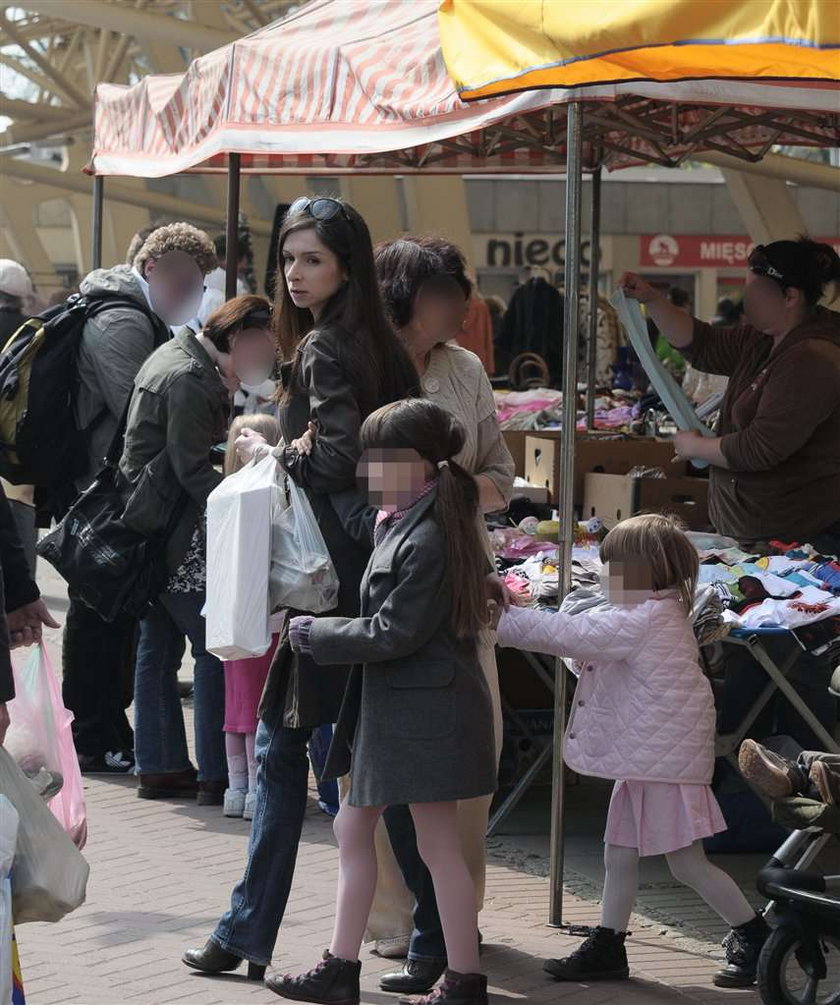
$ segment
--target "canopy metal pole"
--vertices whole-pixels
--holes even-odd
[[[91,258],[91,270],[100,269],[102,265],[103,208],[104,192],[104,177],[96,174],[93,179],[92,235]]]
[[[561,471],[558,502],[559,520],[559,594],[561,599],[568,593],[571,585],[571,560],[574,535],[574,456],[577,415],[577,373],[580,278],[582,160],[582,127],[583,107],[578,101],[568,105],[565,228],[564,356],[561,455]],[[550,925],[562,924],[564,856],[564,786],[563,737],[565,730],[566,681],[567,672],[562,660],[557,659],[555,671],[555,694],[550,857]]]
[[[228,156],[228,174],[227,197],[225,284],[225,295],[228,300],[234,298],[237,294],[239,231],[240,179],[241,154],[230,152]]]
[[[600,165],[592,172],[591,179],[590,251],[589,285],[589,308],[586,363],[587,385],[586,410],[586,426],[588,432],[594,429],[595,400],[596,396],[597,348],[597,327],[600,262],[601,171]]]

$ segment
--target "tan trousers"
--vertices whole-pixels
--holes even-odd
[[[409,936],[413,930],[413,916],[414,898],[406,886],[392,849],[384,822],[380,820],[375,836],[378,865],[378,880],[376,893],[369,918],[366,941],[370,941]],[[459,828],[465,858],[476,887],[479,911],[483,908],[486,871],[486,835],[492,794],[474,799],[460,801],[458,809]],[[502,738],[502,718],[498,674],[495,656],[495,635],[487,629],[479,638],[478,655],[490,692],[493,706],[494,732],[497,765],[501,754]]]

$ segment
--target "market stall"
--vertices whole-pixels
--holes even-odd
[[[539,35],[543,3],[467,3],[456,0],[371,0],[363,5],[314,0],[271,26],[198,59],[184,75],[146,78],[129,88],[103,84],[96,89],[95,142],[90,171],[97,177],[98,208],[103,195],[101,177],[107,173],[153,177],[187,171],[229,171],[229,227],[236,227],[240,172],[403,174],[411,172],[546,171],[567,163],[565,332],[578,332],[581,228],[581,176],[638,162],[675,166],[705,150],[722,151],[747,162],[759,158],[774,144],[834,145],[840,136],[840,116],[837,114],[838,69],[822,49],[822,38],[807,46],[801,34],[775,43],[773,63],[740,62],[738,55],[753,45],[762,25],[718,24],[723,34],[703,37],[704,45],[684,45],[686,39],[630,33],[614,4],[583,5],[570,27],[583,17],[596,26],[597,53],[627,50],[627,37],[638,50],[638,73],[614,72],[629,61],[626,55],[604,73],[604,60],[554,61],[550,67],[529,56],[527,28]],[[486,54],[482,41],[521,38],[526,58],[541,65],[540,89],[467,102],[476,96],[464,83],[476,69],[483,84]],[[577,422],[577,338],[565,339],[559,579],[564,594],[571,581],[573,489],[571,475]],[[562,733],[563,687],[557,687],[553,820],[553,921],[559,919],[562,904]],[[703,11],[718,13],[719,5],[697,5],[690,21],[693,31],[710,27]],[[707,37],[721,37],[727,57],[711,65]],[[797,3],[806,25],[824,25],[828,19],[806,18],[826,4]],[[506,75],[492,76],[500,92],[512,90]],[[233,283],[233,240],[229,240],[228,278]],[[533,88],[534,80],[517,75],[517,88]],[[662,73],[658,56],[668,51],[668,73]],[[593,200],[593,229],[597,230],[597,197]],[[669,29],[660,16],[649,21]],[[472,61],[466,68],[459,59],[468,54]],[[594,67],[592,75],[578,73],[583,67]],[[684,16],[686,3],[673,3]]]

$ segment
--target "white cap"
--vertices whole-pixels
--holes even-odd
[[[31,280],[25,268],[16,261],[9,259],[0,259],[0,292],[23,299],[33,296],[34,291]]]

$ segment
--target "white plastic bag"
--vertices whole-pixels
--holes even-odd
[[[270,453],[251,462],[222,482],[209,496],[207,506],[207,564],[206,649],[224,661],[265,655],[271,643],[269,592],[269,572],[271,560],[271,523],[274,500],[278,493],[276,459]]]
[[[19,821],[16,849],[11,878],[13,914],[15,924],[32,921],[57,921],[81,905],[85,899],[89,868],[86,861],[8,752],[0,747],[0,793],[7,798],[17,812]]]
[[[332,609],[337,605],[339,580],[322,534],[306,494],[291,478],[285,477],[285,492],[277,492],[272,522],[271,545],[270,600],[272,609],[289,608],[318,614]]]
[[[13,986],[13,964],[12,941],[13,934],[12,911],[12,901],[10,875],[15,853],[19,823],[19,815],[6,796],[0,795],[0,1003],[11,1002]]]
[[[8,705],[10,724],[4,743],[5,748],[16,761],[26,776],[32,779],[45,772],[61,780],[60,791],[47,801],[50,809],[80,850],[84,847],[87,834],[86,811],[82,778],[72,736],[72,714],[63,705],[60,683],[51,663],[45,646],[41,644],[23,658],[15,657],[13,666],[16,696]]]

